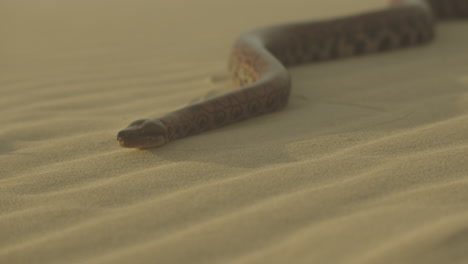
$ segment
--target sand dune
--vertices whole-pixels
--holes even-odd
[[[468,21],[439,24],[437,40],[430,45],[385,54],[292,68],[294,88],[289,106],[283,111],[171,143],[161,149],[143,150],[121,149],[115,141],[116,133],[135,119],[156,117],[179,107],[229,91],[230,84],[226,77],[226,56],[233,41],[241,32],[258,26],[313,18],[318,19],[341,16],[384,6],[371,0],[349,1],[248,1],[104,1],[24,1],[8,0],[2,5],[0,99],[0,263],[385,263],[468,263],[468,34]]]

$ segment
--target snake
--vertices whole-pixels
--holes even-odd
[[[286,107],[291,90],[291,79],[288,68],[297,65],[387,51],[420,45],[430,42],[434,38],[436,22],[443,19],[468,18],[468,0],[391,0],[388,7],[370,12],[325,20],[269,26],[248,31],[240,35],[233,45],[229,58],[228,67],[231,78],[237,88],[219,96],[175,110],[159,118],[136,120],[118,133],[117,140],[121,147],[143,149],[160,147],[172,141],[201,133],[251,118],[280,110]]]

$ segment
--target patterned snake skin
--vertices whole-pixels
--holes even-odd
[[[291,87],[290,76],[286,67],[300,64],[334,59],[355,55],[367,54],[412,46],[429,42],[434,36],[434,19],[468,17],[468,0],[391,0],[392,5],[385,10],[326,21],[275,26],[251,31],[241,35],[233,47],[229,62],[229,68],[232,80],[241,88],[215,98],[177,110],[157,119],[145,119],[134,121],[126,128],[118,133],[117,139],[121,147],[136,148],[159,147],[171,141],[217,128],[256,116],[280,110],[287,105]]]

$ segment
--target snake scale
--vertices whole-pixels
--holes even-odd
[[[286,68],[294,65],[385,51],[428,43],[434,36],[434,26],[436,19],[468,17],[468,0],[392,0],[389,8],[368,13],[330,20],[273,26],[250,31],[241,35],[233,46],[229,61],[229,69],[232,81],[240,88],[212,99],[188,106],[169,113],[162,117],[154,119],[143,119],[132,122],[128,127],[118,133],[117,139],[121,147],[136,148],[144,148],[159,147],[171,141],[221,127],[250,118],[283,109],[287,104],[291,88],[290,75]]]

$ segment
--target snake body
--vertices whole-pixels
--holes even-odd
[[[176,110],[160,118],[136,120],[123,130],[118,133],[117,140],[122,147],[137,148],[159,147],[171,141],[221,127],[250,118],[283,109],[287,104],[291,88],[290,75],[286,68],[294,65],[385,51],[428,43],[434,36],[434,26],[436,19],[447,18],[468,17],[468,0],[392,0],[389,8],[379,11],[330,20],[274,26],[255,30],[242,34],[234,44],[229,60],[229,69],[232,81],[240,88],[212,99]]]

